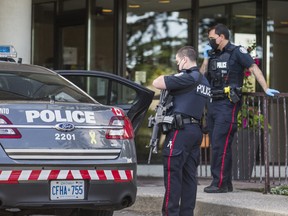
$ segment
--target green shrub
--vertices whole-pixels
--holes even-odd
[[[280,185],[282,186],[278,186],[276,187],[271,189],[271,193],[274,194],[283,195],[288,196],[288,185]]]

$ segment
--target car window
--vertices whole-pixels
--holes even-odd
[[[118,83],[114,81],[112,81],[112,88],[110,100],[110,104],[113,105],[119,105],[132,104],[136,103],[137,95],[136,91],[133,89],[129,87]]]
[[[87,76],[67,75],[63,75],[91,96],[100,103],[110,105],[120,105],[133,104],[137,102],[137,92],[132,88],[116,81],[107,78],[92,76]]]
[[[32,73],[24,72],[26,73],[16,72],[1,72],[0,81],[0,99],[3,100],[49,100],[69,102],[73,102],[96,103],[73,85],[61,77],[57,75],[51,74],[40,74]]]

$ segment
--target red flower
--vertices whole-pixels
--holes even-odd
[[[251,72],[247,70],[246,72],[245,70],[244,76],[247,77],[251,76]]]
[[[243,128],[249,127],[248,126],[248,122],[246,118],[243,118],[242,121]]]
[[[257,66],[259,66],[260,62],[261,61],[257,58],[255,58],[254,61]]]

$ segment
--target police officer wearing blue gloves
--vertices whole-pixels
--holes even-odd
[[[243,84],[244,70],[246,67],[253,74],[267,95],[272,96],[280,92],[276,90],[268,88],[266,81],[261,71],[245,48],[231,44],[229,40],[229,30],[224,24],[219,24],[209,29],[208,34],[210,46],[207,46],[204,55],[204,60],[200,69],[201,73],[206,74],[211,86],[211,99],[208,105],[208,127],[212,148],[212,154],[211,171],[213,178],[212,183],[203,190],[208,193],[223,193],[233,191],[232,180],[232,152],[231,147],[234,135],[237,130],[237,116],[238,112],[241,107],[241,88]]]
[[[195,207],[197,187],[196,175],[200,157],[200,146],[202,139],[202,133],[199,122],[203,113],[204,107],[208,100],[210,95],[210,89],[208,81],[200,72],[196,64],[196,53],[192,46],[185,46],[178,50],[176,57],[176,61],[180,72],[174,75],[160,76],[153,81],[153,86],[162,90],[168,90],[169,94],[173,97],[172,101],[173,105],[168,114],[174,116],[174,122],[171,129],[167,134],[163,146],[163,157],[164,175],[165,193],[162,210],[162,215],[169,216],[193,216],[193,212]]]

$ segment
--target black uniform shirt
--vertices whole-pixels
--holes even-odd
[[[251,56],[244,47],[240,46],[237,46],[233,52],[232,52],[229,63],[230,69],[234,71],[238,71],[243,72],[244,69],[246,68],[250,68],[254,62],[253,58]],[[226,51],[228,47],[234,46],[229,42],[224,48],[221,53]]]
[[[169,76],[165,76],[164,79],[166,85],[166,89],[171,92],[172,96],[174,93],[172,112],[175,113],[180,113],[186,116],[191,116],[196,119],[200,119],[202,115],[204,107],[207,101],[210,96],[210,89],[209,84],[206,78],[201,75],[197,67],[195,67],[188,70],[183,70],[179,73],[174,75]],[[179,92],[180,90],[184,90],[180,94]],[[192,90],[191,86],[195,86]],[[188,89],[186,92],[184,89]]]

